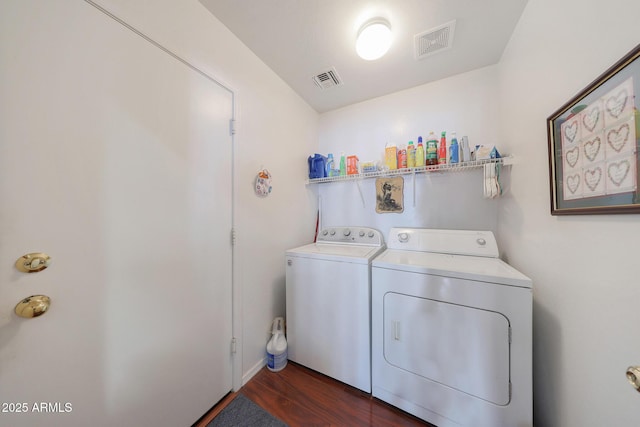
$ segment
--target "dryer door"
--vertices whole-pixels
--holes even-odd
[[[388,363],[425,378],[499,405],[507,405],[510,399],[509,386],[509,323],[506,317],[496,312],[398,293],[390,292],[384,295],[384,357]]]

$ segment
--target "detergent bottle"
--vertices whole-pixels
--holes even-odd
[[[273,372],[277,372],[283,369],[287,364],[287,342],[284,333],[284,320],[281,316],[274,319],[272,329],[272,337],[267,344],[266,350],[267,352],[267,368]]]
[[[402,145],[398,147],[397,154],[397,168],[399,169],[403,169],[407,168],[407,152],[406,148]]]
[[[450,164],[455,164],[459,163],[460,159],[459,153],[460,155],[459,145],[456,137],[456,133],[452,131],[451,138],[451,142],[449,148],[449,160]]]
[[[422,136],[419,136],[418,139],[417,147],[415,151],[415,165],[416,167],[420,167],[425,166],[425,152],[424,150]]]
[[[446,164],[448,155],[447,150],[446,137],[446,133],[444,130],[441,135],[440,146],[439,145],[438,156],[438,164]]]
[[[408,144],[406,152],[407,158],[407,166],[408,168],[412,168],[416,167],[416,150],[413,141],[409,141]]]
[[[438,143],[435,135],[432,130],[427,137],[426,146],[426,166],[438,165],[438,155],[437,151],[438,149],[437,145]]]

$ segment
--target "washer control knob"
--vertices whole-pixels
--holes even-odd
[[[404,232],[398,234],[398,240],[403,243],[408,241],[409,240],[409,236],[408,233]]]
[[[475,241],[481,246],[482,246],[486,245],[486,240],[483,238],[479,238]]]
[[[344,236],[346,237],[350,235],[351,233],[352,232],[348,229],[345,229],[343,233]]]
[[[373,238],[374,237],[374,233],[373,231],[369,231],[368,236],[369,238]]]
[[[336,232],[334,232],[336,231],[332,229],[331,231],[330,229],[330,235],[333,236],[334,236]]]
[[[364,237],[365,236],[365,232],[364,231],[360,231],[359,234],[360,237]]]
[[[327,230],[323,230],[322,233],[323,236],[325,236],[329,233],[328,232]]]

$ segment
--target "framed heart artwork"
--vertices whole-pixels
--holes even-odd
[[[551,215],[640,213],[640,195],[638,187],[640,158],[638,149],[640,138],[639,100],[636,94],[640,94],[640,44],[547,119],[551,200]]]

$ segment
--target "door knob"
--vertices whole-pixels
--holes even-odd
[[[631,384],[636,390],[636,391],[640,392],[640,366],[630,366],[627,370],[626,375],[628,380]]]
[[[21,272],[32,273],[41,271],[47,268],[50,264],[51,260],[50,256],[44,253],[30,253],[25,255],[24,255],[17,260],[15,264],[16,268]]]
[[[40,316],[45,313],[48,309],[50,305],[50,297],[43,295],[33,295],[22,300],[17,304],[14,311],[19,316],[25,318],[31,318]]]

